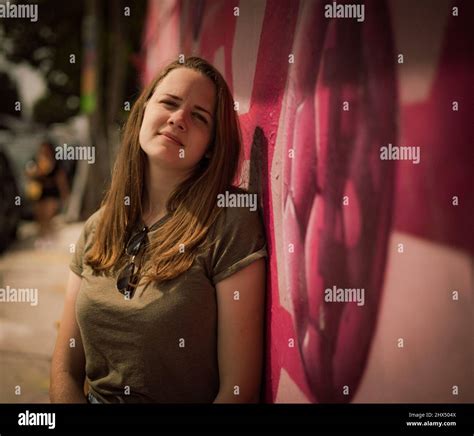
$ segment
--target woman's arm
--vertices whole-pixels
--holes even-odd
[[[263,358],[264,336],[265,284],[265,259],[259,259],[238,272],[216,284],[218,307],[218,358],[220,385],[219,392],[213,403],[259,403]]]
[[[76,321],[75,310],[76,297],[80,289],[82,278],[70,271],[67,287],[64,310],[58,335],[52,359],[50,379],[50,390],[49,388],[50,399],[52,403],[87,403],[83,388],[85,377],[85,359],[82,341],[78,325]]]

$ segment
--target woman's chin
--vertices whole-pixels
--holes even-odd
[[[150,159],[161,158],[168,160],[172,159],[173,160],[179,160],[179,150],[177,147],[173,147],[173,144],[164,143],[158,141],[141,148],[144,149],[143,150]]]
[[[147,153],[148,161],[154,166],[160,167],[164,169],[175,170],[185,170],[186,165],[184,164],[183,159],[180,159],[178,155],[170,152],[166,150],[156,150],[151,153]]]

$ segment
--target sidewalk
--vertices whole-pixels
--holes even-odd
[[[63,224],[60,217],[55,217],[57,231],[54,238],[48,241],[40,241],[35,237],[36,225],[27,221],[21,224],[19,231],[19,240],[0,257],[0,289],[24,288],[37,289],[37,301],[32,300],[24,302],[0,302],[0,403],[49,403],[48,393],[50,364],[57,333],[57,324],[62,315],[63,303],[69,271],[68,265],[71,258],[70,245],[76,243],[84,223]]]

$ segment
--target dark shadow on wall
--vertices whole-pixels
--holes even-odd
[[[268,187],[263,185],[268,180],[268,141],[262,128],[257,126],[254,131],[250,154],[250,159],[249,180],[248,189],[249,193],[256,193],[258,201],[258,208],[261,219],[263,223],[267,222],[264,215],[265,206],[269,205],[268,192]],[[267,261],[267,283],[265,307],[266,307],[264,324],[265,326],[265,338],[268,338],[270,333],[270,323],[266,316],[271,313],[269,311],[271,300],[267,299],[270,297],[268,290],[270,289],[268,277],[270,276],[268,267],[269,263]],[[264,383],[266,379],[264,372],[266,371],[265,364],[267,360],[264,355],[261,381],[262,380],[260,396],[260,403],[264,398],[265,388]],[[268,231],[266,231],[267,248],[267,252],[271,253],[271,239]],[[266,342],[264,344],[264,350],[268,349]]]

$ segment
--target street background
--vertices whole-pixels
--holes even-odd
[[[1,283],[14,283],[17,288],[39,288],[38,306],[31,306],[29,302],[19,303],[0,303],[0,366],[2,370],[0,396],[0,403],[49,403],[49,369],[58,326],[63,309],[65,286],[69,272],[67,266],[71,257],[69,244],[71,240],[76,240],[79,236],[82,226],[82,222],[67,224],[56,218],[55,222],[57,231],[54,239],[44,243],[43,247],[38,247],[38,240],[35,236],[36,231],[34,223],[24,223],[19,230],[19,240],[11,246],[7,254],[0,258]],[[16,386],[20,387],[20,395],[16,395]],[[15,389],[5,389],[8,385]]]
[[[139,90],[170,62],[182,55],[199,55],[216,66],[228,82],[238,108],[243,144],[242,185],[258,195],[269,247],[267,286],[265,365],[262,397],[266,403],[474,403],[473,279],[474,269],[472,130],[472,37],[474,2],[469,0],[364,0],[356,3],[365,6],[363,20],[325,15],[325,1],[299,0],[154,0],[130,2],[123,0],[38,0],[39,21],[0,19],[0,287],[38,287],[40,303],[35,308],[23,303],[0,303],[0,402],[47,402],[48,370],[68,272],[69,244],[75,243],[83,221],[97,209],[108,183],[122,127]],[[39,236],[24,171],[45,137],[55,146],[95,147],[95,163],[84,160],[61,162],[70,187],[69,199],[62,203],[54,238]],[[366,305],[324,302],[324,290],[333,287],[366,289]],[[380,149],[387,147],[419,147],[419,163],[397,157],[382,159]]]

